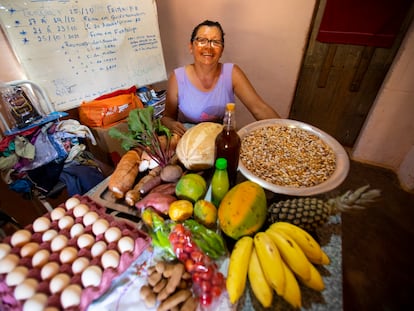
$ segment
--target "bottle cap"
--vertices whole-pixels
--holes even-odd
[[[227,160],[224,158],[217,158],[215,166],[217,167],[215,168],[222,169],[226,169],[227,167]]]
[[[227,103],[226,105],[226,109],[229,111],[234,111],[235,109],[235,103]]]

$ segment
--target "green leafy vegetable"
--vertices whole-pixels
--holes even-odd
[[[123,149],[128,150],[135,148],[146,152],[159,166],[163,167],[169,164],[174,154],[170,149],[171,134],[170,130],[161,123],[160,119],[156,119],[153,117],[154,109],[151,105],[147,107],[135,109],[130,112],[127,119],[128,125],[128,132],[123,132],[114,127],[109,130],[109,135],[113,138],[121,140],[121,145]],[[166,135],[167,140],[166,149],[162,148],[159,137],[159,136]]]

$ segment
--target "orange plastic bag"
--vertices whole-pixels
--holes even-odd
[[[79,108],[79,115],[81,123],[89,127],[109,127],[125,120],[128,116],[130,111],[137,108],[143,108],[143,104],[132,88],[127,91],[134,91],[125,94],[121,91],[114,92],[112,96],[105,95],[91,101],[82,103]]]

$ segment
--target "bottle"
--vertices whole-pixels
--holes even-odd
[[[215,163],[215,171],[213,175],[211,183],[212,197],[212,202],[217,208],[221,201],[229,189],[229,180],[227,170],[227,160],[224,158],[218,158]]]
[[[222,132],[217,135],[215,142],[215,159],[221,158],[225,158],[227,161],[227,170],[229,178],[230,187],[233,187],[236,183],[238,166],[241,143],[241,140],[239,136],[236,131],[235,103],[227,103],[226,108],[223,124],[224,126]]]

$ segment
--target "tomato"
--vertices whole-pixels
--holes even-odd
[[[181,262],[185,262],[189,257],[189,255],[181,250],[182,251],[178,253],[176,252],[175,252],[178,258]]]
[[[195,271],[200,272],[205,272],[207,271],[207,267],[202,263],[195,263]]]
[[[224,283],[224,277],[222,273],[218,272],[213,276],[211,281],[213,285],[218,286],[222,286]]]
[[[196,250],[196,246],[190,241],[185,245],[184,251],[185,251],[190,254]]]
[[[209,306],[212,302],[212,298],[213,298],[211,294],[212,293],[203,293],[200,297],[200,304],[203,306]]]
[[[195,262],[202,262],[205,256],[204,255],[201,251],[197,250],[196,250],[191,253],[191,257],[194,261]]]
[[[213,285],[211,288],[211,292],[213,297],[218,297],[220,296],[222,292],[222,288],[221,286],[217,286]]]
[[[186,271],[187,271],[191,273],[193,272],[195,268],[194,261],[190,258],[189,258],[185,261],[185,265]]]
[[[210,281],[208,280],[202,280],[200,284],[201,289],[203,293],[205,293],[210,292],[212,287]]]
[[[201,276],[199,272],[194,272],[192,275],[192,279],[194,283],[199,284],[200,284],[202,280]]]
[[[203,272],[201,272],[201,275],[200,275],[203,280],[207,280],[211,281],[212,278],[214,273],[212,268],[211,267],[209,268],[205,268],[207,269]]]

